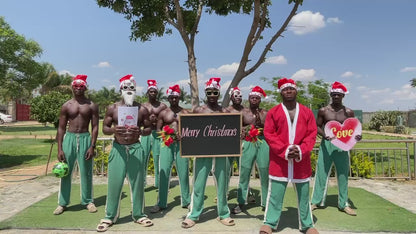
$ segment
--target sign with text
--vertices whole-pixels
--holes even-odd
[[[230,157],[241,156],[241,141],[240,136],[241,132],[242,118],[240,113],[211,113],[207,114],[184,114],[179,116],[179,129],[181,137],[180,144],[181,157]]]
[[[343,150],[347,151],[353,148],[357,141],[355,137],[362,134],[362,127],[360,121],[356,118],[347,118],[342,124],[336,121],[330,121],[325,124],[325,134],[331,138],[331,143]]]

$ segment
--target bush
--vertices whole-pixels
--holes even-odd
[[[368,178],[371,178],[374,172],[374,165],[373,158],[362,152],[359,152],[361,153],[351,155],[351,166],[352,176]]]
[[[399,116],[403,115],[403,113],[399,111],[378,111],[371,117],[369,125],[369,129],[372,130],[381,131],[381,127],[384,126],[395,126],[397,125],[398,117]]]

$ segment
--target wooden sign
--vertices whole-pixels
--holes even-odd
[[[181,136],[180,145],[181,157],[230,157],[241,156],[241,138],[240,138],[242,122],[242,117],[240,113],[213,113],[207,114],[184,114],[179,116],[179,131]]]
[[[343,150],[347,151],[353,148],[357,141],[355,137],[362,134],[362,127],[360,121],[356,118],[347,118],[343,124],[336,121],[330,121],[325,124],[325,134],[331,138],[331,143]]]

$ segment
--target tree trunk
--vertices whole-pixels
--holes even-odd
[[[197,75],[196,60],[193,46],[187,46],[188,50],[188,67],[190,79],[190,87],[191,97],[192,109],[193,109],[198,106],[199,106],[199,97],[198,80]]]

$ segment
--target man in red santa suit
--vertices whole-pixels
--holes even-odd
[[[272,233],[272,228],[276,230],[282,210],[285,191],[288,183],[292,182],[297,194],[298,204],[298,218],[301,231],[309,234],[318,233],[314,226],[309,199],[309,184],[311,173],[310,153],[313,149],[316,140],[317,128],[313,112],[309,109],[296,101],[297,93],[297,87],[295,81],[285,78],[281,78],[278,82],[278,86],[283,102],[269,110],[265,120],[264,131],[264,136],[270,148],[269,157],[270,161],[269,168],[269,188],[268,192],[264,218],[264,225],[260,228],[260,233]]]

